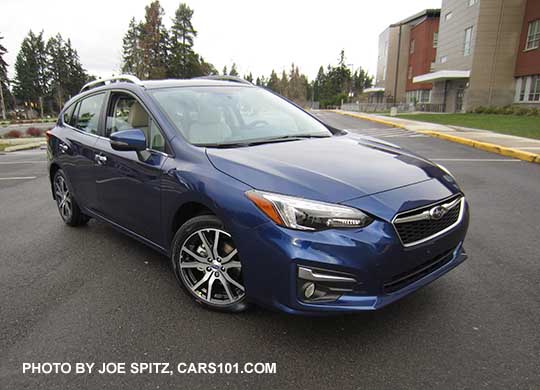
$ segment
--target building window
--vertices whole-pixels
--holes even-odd
[[[479,1],[477,0],[468,0],[468,6],[470,7],[474,5]]]
[[[437,48],[438,44],[438,32],[434,32],[433,37],[433,48]]]
[[[518,78],[516,84],[516,92],[515,101],[523,103],[540,103],[540,75],[532,75],[534,76],[524,77]]]
[[[536,75],[529,78],[531,79],[530,86],[529,95],[529,99],[527,99],[531,102],[539,102],[540,100],[540,75]]]
[[[540,20],[535,21],[529,23],[527,41],[525,50],[529,50],[536,49],[540,47]]]
[[[440,63],[446,63],[448,60],[448,56],[441,56],[440,59]]]
[[[431,90],[416,90],[412,91],[408,91],[406,94],[406,99],[407,103],[412,104],[423,104],[430,103],[431,99]]]
[[[519,101],[521,102],[525,100],[525,89],[527,86],[527,79],[521,78],[518,80],[520,81],[519,85],[520,84],[518,88],[519,88]]]
[[[412,66],[409,66],[408,73],[408,79],[412,79],[413,75],[413,70]]]
[[[445,20],[448,21],[452,18],[453,14],[452,12],[448,12],[445,16]]]
[[[413,39],[410,44],[410,54],[413,54],[415,50],[415,40]]]
[[[473,31],[473,27],[470,27],[465,30],[464,49],[464,56],[469,56],[471,53],[472,37]]]

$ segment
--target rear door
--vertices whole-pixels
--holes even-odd
[[[95,161],[96,151],[95,147],[99,138],[98,134],[103,124],[101,116],[105,101],[106,93],[99,93],[84,98],[75,103],[65,111],[65,115],[62,121],[62,129],[59,133],[58,149],[59,153],[58,161],[65,172],[72,187],[76,199],[81,207],[89,209],[95,209],[97,200],[95,183],[96,175],[96,168]]]
[[[162,172],[161,168],[168,157],[166,150],[166,142],[160,130],[143,105],[135,96],[126,92],[111,92],[109,99],[105,129],[96,146],[98,153],[97,159],[99,165],[96,184],[97,195],[99,203],[99,213],[106,218],[118,224],[136,234],[161,246],[164,244],[161,222],[161,184]],[[109,137],[112,132],[135,128],[144,131],[147,141],[147,150],[142,152],[126,151],[115,151],[110,144]]]

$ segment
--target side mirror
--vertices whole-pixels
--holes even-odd
[[[114,150],[123,151],[137,151],[137,152],[146,150],[146,141],[145,134],[139,129],[131,129],[115,132],[110,135],[110,140],[111,146]]]

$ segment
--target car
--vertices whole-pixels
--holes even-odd
[[[402,298],[442,276],[467,259],[463,245],[469,221],[469,207],[464,194],[452,174],[443,167],[392,144],[331,127],[287,99],[241,79],[220,76],[178,80],[142,81],[133,76],[126,75],[91,82],[65,105],[54,128],[48,131],[48,165],[52,194],[64,223],[70,226],[82,226],[92,218],[102,221],[170,257],[172,269],[182,289],[202,307],[227,312],[239,312],[256,305],[292,314],[321,315],[379,309]]]

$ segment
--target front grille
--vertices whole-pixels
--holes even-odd
[[[459,222],[460,217],[463,205],[463,199],[461,195],[418,209],[399,214],[394,220],[394,225],[399,236],[402,242],[405,246],[411,246],[427,240],[436,236],[448,228]],[[434,218],[430,211],[441,206],[447,211],[440,219]]]
[[[416,267],[403,273],[394,276],[383,283],[383,291],[386,293],[391,293],[397,291],[410,284],[433,272],[451,261],[453,257],[454,249],[452,249],[443,253]]]

